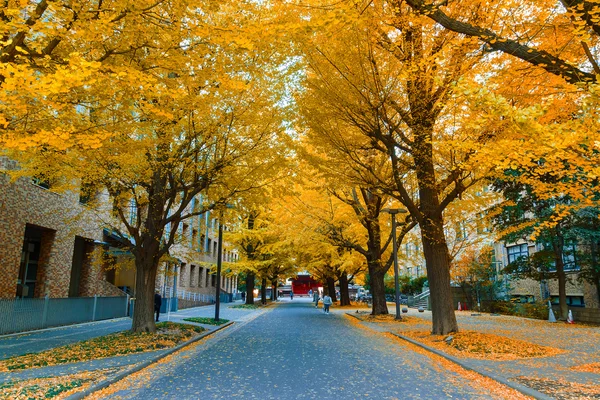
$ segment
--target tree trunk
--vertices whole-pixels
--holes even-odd
[[[413,154],[419,190],[419,205],[421,237],[430,289],[430,300],[432,311],[432,333],[436,335],[442,335],[459,331],[453,305],[453,298],[450,283],[450,257],[444,231],[443,212],[439,198],[440,194],[436,179],[436,171],[434,166],[433,143],[433,127],[435,123],[432,119],[428,104],[424,104],[426,98],[422,92],[423,88],[416,84],[409,95],[411,103],[411,108],[415,107],[413,117],[420,121],[412,129],[414,136],[414,150]]]
[[[378,262],[376,267],[372,267],[370,263],[369,268],[370,284],[372,300],[372,311],[371,315],[380,315],[389,314],[389,313],[385,296],[385,282],[384,284],[385,271],[382,271]]]
[[[273,301],[276,301],[278,299],[277,286],[277,281],[275,280],[276,281],[272,281],[272,295],[271,297]]]
[[[327,277],[326,280],[329,297],[330,296],[334,302],[338,300],[336,300],[335,287],[335,279],[332,277]]]
[[[443,232],[443,225],[440,218],[433,227],[422,226],[421,230],[424,255],[426,260],[427,273],[430,289],[430,299],[432,311],[432,334],[437,335],[445,335],[449,333],[458,331],[458,327],[453,305],[453,298],[450,283],[450,266],[448,250]]]
[[[144,263],[143,259],[136,257],[136,286],[134,310],[132,325],[132,332],[156,332],[154,313],[154,295],[156,278],[158,266],[154,266],[149,262]]]
[[[267,282],[266,278],[263,278],[261,281],[261,302],[264,306],[267,302],[266,295],[267,290]]]
[[[254,272],[248,272],[246,276],[246,300],[245,304],[249,305],[253,305],[254,303],[254,296],[253,298],[254,293],[255,283],[255,276]]]
[[[555,260],[555,264],[557,272],[558,285],[559,293],[559,308],[560,314],[559,319],[564,320],[568,319],[568,310],[566,290],[566,274],[564,268],[563,254],[564,248],[564,240],[561,236],[557,235],[553,240],[553,244]]]
[[[342,273],[339,278],[340,290],[340,305],[343,306],[350,305],[350,298],[348,286],[348,278],[346,274]]]

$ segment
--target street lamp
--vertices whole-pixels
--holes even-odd
[[[219,218],[218,236],[217,259],[216,285],[215,311],[215,315],[214,320],[219,321],[220,302],[221,282],[222,256],[223,227],[223,211],[221,208]],[[227,208],[234,208],[233,205],[227,204],[224,206]]]
[[[217,260],[216,285],[215,311],[214,321],[219,321],[220,302],[221,280],[222,256],[222,246],[223,224],[223,214],[222,210],[219,218],[218,237]]]
[[[402,318],[400,312],[400,299],[399,278],[399,274],[397,252],[396,225],[396,220],[395,215],[401,213],[407,213],[407,210],[403,209],[398,209],[388,208],[381,211],[391,214],[392,220],[392,228],[393,250],[394,271],[395,289],[396,318],[394,319],[401,320]]]

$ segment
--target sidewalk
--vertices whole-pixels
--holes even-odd
[[[564,353],[552,356],[504,361],[485,360],[465,357],[458,359],[467,367],[492,377],[497,377],[529,387],[553,398],[565,399],[574,398],[600,398],[600,375],[597,373],[578,371],[572,368],[600,362],[600,327],[577,325],[569,325],[562,322],[555,323],[509,316],[498,316],[487,314],[473,315],[468,311],[456,313],[460,331],[473,331],[508,337],[539,345],[556,348],[564,351]],[[409,331],[427,332],[431,330],[431,312],[419,313],[411,308],[407,315],[421,320],[415,323],[387,322],[382,323],[361,321],[361,323],[376,331],[398,334]],[[573,395],[561,395],[561,390]]]
[[[70,326],[45,331],[24,333],[19,335],[0,338],[0,359],[31,353],[35,353],[93,338],[127,330],[131,328],[131,318],[122,318],[115,320],[109,320]],[[99,371],[105,378],[110,377],[144,363],[148,362],[169,351],[169,348],[155,351],[99,359],[24,370],[0,373],[0,386],[17,381],[41,378],[57,377],[76,374],[91,371]],[[160,321],[167,321],[187,323],[202,326],[209,332],[218,329],[218,326],[192,323],[182,320],[191,317],[214,317],[215,305],[205,306],[181,310],[175,313],[161,314]],[[232,309],[231,306],[240,305],[241,301],[231,303],[221,304],[220,313],[220,318],[232,321],[243,321],[252,317],[258,310],[238,309]]]

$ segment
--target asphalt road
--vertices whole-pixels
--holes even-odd
[[[255,399],[403,399],[490,398],[456,374],[445,370],[424,355],[410,351],[400,344],[379,334],[355,327],[340,312],[326,315],[312,306],[307,299],[288,300],[270,310],[261,313],[256,317],[234,325],[198,346],[178,354],[175,359],[167,363],[161,363],[144,371],[138,378],[127,382],[126,389],[116,391],[108,398],[141,399],[220,399],[224,398]]]

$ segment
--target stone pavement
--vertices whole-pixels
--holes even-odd
[[[117,319],[64,327],[57,329],[26,333],[19,335],[0,338],[0,359],[31,353],[39,352],[104,335],[131,329],[131,319],[127,318]],[[167,349],[150,352],[140,353],[94,360],[25,370],[0,373],[0,384],[18,380],[68,375],[84,371],[91,371],[112,368],[116,369],[138,364],[154,358],[169,350]],[[214,305],[182,310],[176,313],[162,314],[159,320],[190,323],[182,319],[192,317],[214,317]],[[242,309],[231,309],[230,306],[242,303],[238,302],[221,304],[220,318],[235,321],[243,321],[249,318],[253,311]],[[217,329],[214,325],[194,324],[200,325],[209,330]]]
[[[534,388],[535,382],[531,379],[553,380],[557,385],[560,381],[588,385],[597,386],[600,379],[598,374],[576,371],[571,368],[587,364],[600,362],[600,327],[577,325],[569,325],[563,322],[551,323],[546,321],[482,313],[478,315],[470,311],[456,313],[459,329],[466,331],[474,331],[499,335],[521,340],[540,345],[557,348],[566,351],[555,356],[505,361],[484,360],[468,358],[460,359],[467,367]],[[408,315],[423,319],[423,324],[379,323],[361,322],[376,331],[399,333],[403,331],[431,331],[431,312],[420,313],[410,308]],[[600,398],[599,394],[593,398]]]
[[[439,367],[427,354],[389,348],[392,339],[355,327],[348,318],[338,313],[324,314],[312,306],[309,299],[285,299],[264,313],[220,332],[209,340],[190,347],[118,383],[94,398],[135,399],[215,399],[220,398],[267,399],[358,399],[366,398],[390,399],[491,398],[483,388],[475,387],[456,373]]]

